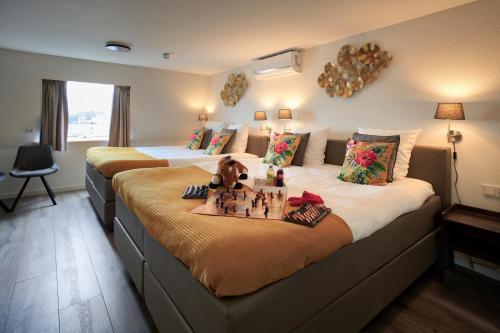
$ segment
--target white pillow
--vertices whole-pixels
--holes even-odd
[[[393,175],[394,180],[399,180],[407,176],[409,167],[409,163],[412,151],[413,148],[421,131],[420,129],[414,130],[392,130],[380,129],[358,128],[358,133],[362,134],[375,135],[385,136],[400,135],[400,142],[397,154],[394,168]]]
[[[249,131],[249,127],[248,123],[243,123],[241,124],[236,124],[230,125],[226,128],[228,129],[237,130],[237,131],[233,140],[232,146],[231,149],[231,153],[245,153],[247,148],[248,139]]]
[[[222,122],[209,121],[203,126],[208,129],[212,129],[214,131],[219,131],[223,129],[225,124]]]
[[[315,128],[299,128],[292,131],[294,133],[310,133],[309,140],[307,144],[303,162],[303,165],[323,165],[325,158],[325,153],[328,137],[329,127],[319,127]]]

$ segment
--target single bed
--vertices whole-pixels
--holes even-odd
[[[422,180],[432,185],[435,194],[429,196],[419,207],[396,218],[366,238],[361,228],[358,236],[353,229],[353,237],[359,239],[326,257],[285,278],[246,295],[227,297],[217,297],[193,277],[188,268],[162,246],[145,230],[143,225],[118,196],[117,201],[117,216],[115,220],[115,243],[136,286],[144,296],[148,308],[161,331],[188,332],[287,332],[292,331],[305,332],[338,331],[347,332],[359,330],[422,273],[436,261],[440,228],[434,217],[450,203],[450,150],[446,148],[420,147],[416,146],[413,151],[410,166],[409,177]],[[326,159],[327,164],[341,165],[345,151],[345,141],[328,140]]]
[[[112,225],[115,214],[115,194],[112,188],[111,180],[116,172],[113,170],[109,170],[104,174],[99,171],[87,158],[86,165],[85,186],[91,200],[93,206],[104,225]],[[158,146],[154,147],[138,147],[134,149],[140,153],[150,157],[150,161],[143,161],[142,167],[173,166],[180,166],[191,165],[198,162],[214,160],[220,159],[223,155],[208,155],[204,154],[202,149],[196,150],[192,150],[188,149],[183,146]],[[249,135],[247,149],[246,153],[230,154],[239,159],[252,159],[264,156],[268,145],[268,137],[264,136]],[[140,165],[131,165],[128,167],[118,169],[121,171],[129,169],[141,167]],[[160,161],[166,161],[165,165],[161,164]]]

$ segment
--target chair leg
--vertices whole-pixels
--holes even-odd
[[[0,202],[0,206],[6,213],[10,212],[10,210],[1,199]]]
[[[14,202],[12,206],[9,211],[12,212],[13,212],[17,205],[25,189],[31,178],[32,177],[28,177],[24,183]]]
[[[46,181],[44,177],[45,176],[42,176],[40,177],[43,183],[46,190],[50,197],[53,204],[53,205],[57,205],[56,201],[55,200],[55,196],[52,190]]]

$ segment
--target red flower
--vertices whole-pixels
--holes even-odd
[[[288,147],[287,143],[284,142],[280,142],[276,144],[275,143],[274,150],[278,155],[281,155],[284,151],[288,149]]]
[[[363,167],[367,168],[373,164],[376,160],[377,159],[377,155],[371,150],[364,150],[366,151],[361,151],[356,153],[355,162],[359,165]]]
[[[193,133],[192,135],[191,133],[191,140],[195,140],[197,137],[197,135]]]
[[[211,144],[214,145],[216,145],[220,140],[221,139],[217,136],[214,136],[211,140]]]

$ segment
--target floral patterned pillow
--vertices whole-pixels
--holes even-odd
[[[366,142],[349,140],[347,144],[347,149],[344,162],[340,174],[338,178],[343,181],[368,185],[386,185],[389,160],[394,148],[394,143],[372,142]]]
[[[200,127],[202,128],[194,129],[190,136],[190,141],[186,144],[186,148],[194,150],[198,150],[201,145],[205,130],[205,127]]]
[[[216,155],[220,154],[225,145],[227,144],[230,139],[232,135],[232,133],[231,133],[219,131],[212,136],[210,143],[206,149],[205,148],[204,154],[211,155]]]
[[[275,165],[280,165],[280,164],[284,167],[291,165],[294,155],[298,148],[301,139],[301,135],[289,134],[279,134],[275,133],[272,141],[269,146],[263,162],[266,163],[271,163]]]

